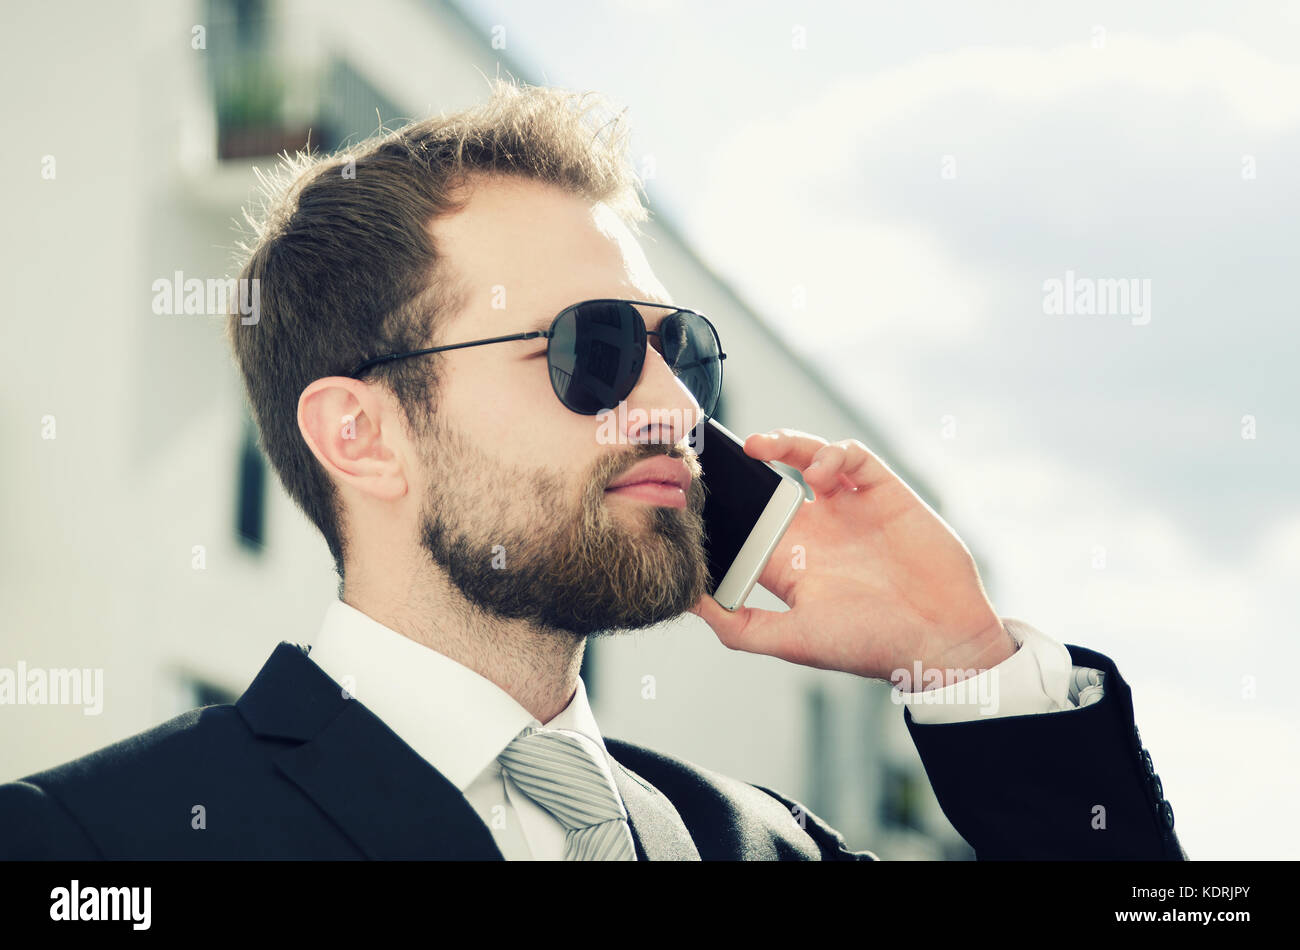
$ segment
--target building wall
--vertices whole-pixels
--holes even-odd
[[[235,534],[248,413],[218,317],[154,314],[152,281],[173,275],[220,276],[232,272],[234,222],[253,185],[252,161],[216,162],[204,50],[192,49],[192,30],[214,11],[208,4],[151,2],[85,8],[78,30],[62,29],[59,10],[33,4],[15,8],[1,67],[11,90],[40,81],[43,95],[9,99],[11,126],[27,130],[21,147],[2,151],[7,206],[25,227],[6,236],[3,260],[24,262],[3,331],[6,357],[4,436],[19,464],[3,467],[5,540],[0,545],[0,589],[5,607],[1,665],[103,668],[105,703],[98,717],[69,706],[0,708],[0,781],[43,769],[139,731],[189,706],[242,691],[278,641],[310,642],[337,584],[324,542],[268,475],[262,544],[249,546]],[[691,616],[624,638],[594,640],[588,667],[594,710],[605,734],[650,745],[723,773],[779,789],[805,802],[860,846],[890,857],[940,857],[959,843],[936,807],[901,719],[882,685],[725,649],[702,621]],[[500,65],[524,79],[451,5],[420,0],[374,0],[364,9],[293,1],[272,5],[277,46],[303,70],[320,69],[337,121],[356,125],[369,97],[414,117],[477,102]],[[645,227],[647,256],[674,298],[710,315],[728,351],[725,424],[739,435],[783,425],[884,447],[867,423],[785,350],[745,303],[705,268],[670,222],[659,219]],[[889,774],[919,789],[916,832],[881,821]],[[777,598],[757,587],[748,604],[778,610]],[[40,179],[40,158],[56,157],[56,179]],[[45,417],[56,419],[56,439],[40,437]],[[356,138],[374,131],[365,126],[344,130]],[[908,480],[938,508],[924,485]]]

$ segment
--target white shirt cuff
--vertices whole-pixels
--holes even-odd
[[[896,703],[910,707],[912,720],[920,724],[943,724],[991,718],[1074,710],[1100,700],[1104,694],[1103,673],[1090,668],[1073,666],[1066,647],[1023,621],[1001,617],[1003,624],[1019,648],[1011,657],[977,675],[944,687],[907,693],[896,686],[891,695]]]

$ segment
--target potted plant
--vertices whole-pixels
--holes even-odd
[[[273,65],[259,58],[258,62],[243,62],[228,70],[218,78],[215,88],[218,146],[218,158],[226,160],[274,155],[286,150],[293,151],[305,148],[311,128],[305,123],[287,120],[285,114],[287,84],[283,75]]]

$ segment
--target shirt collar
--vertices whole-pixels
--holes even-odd
[[[462,792],[483,772],[525,727],[575,730],[593,739],[608,756],[580,677],[568,706],[544,725],[503,689],[462,664],[387,627],[341,600],[331,604],[308,656],[347,693],[356,698]]]

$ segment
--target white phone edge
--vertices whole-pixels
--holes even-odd
[[[780,476],[781,481],[717,589],[711,596],[725,609],[733,612],[743,604],[804,501],[806,492],[799,482],[769,464],[770,469]]]

